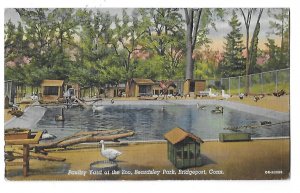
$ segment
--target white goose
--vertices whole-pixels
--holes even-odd
[[[231,97],[229,94],[225,94],[225,92],[226,91],[222,90],[222,97],[226,99],[226,100]]]
[[[107,158],[108,159],[110,160],[108,161],[114,161],[117,157],[121,155],[122,153],[114,149],[105,149],[104,145],[104,141],[102,140],[101,139],[100,144],[102,144],[102,148],[100,152],[102,155],[103,156]]]
[[[217,97],[217,94],[212,93],[211,88],[209,88],[209,97]]]

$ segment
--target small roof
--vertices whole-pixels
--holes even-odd
[[[194,140],[199,143],[204,143],[204,141],[200,138],[191,133],[188,132],[183,129],[178,127],[179,128],[174,128],[165,134],[164,137],[166,139],[174,145],[182,141],[188,137],[193,139]]]
[[[151,79],[147,79],[133,78],[132,80],[138,84],[142,84],[153,85],[154,83]]]
[[[41,86],[62,86],[64,82],[64,80],[43,80],[41,84]]]

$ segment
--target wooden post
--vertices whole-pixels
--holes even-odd
[[[29,146],[28,144],[24,144],[23,147],[23,175],[24,177],[28,176],[29,166]]]

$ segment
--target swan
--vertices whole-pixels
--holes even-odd
[[[122,153],[114,149],[105,149],[104,145],[104,141],[102,140],[101,139],[100,144],[102,144],[102,148],[100,152],[102,156],[103,156],[108,159],[110,160],[108,161],[114,161],[117,157],[121,155]]]
[[[226,91],[222,90],[222,97],[226,99],[226,100],[231,97],[229,94],[225,94],[225,92]]]
[[[93,112],[97,111],[101,111],[105,108],[103,107],[105,106],[99,105],[98,106],[94,104],[92,108]]]
[[[217,97],[217,94],[212,93],[211,88],[209,88],[209,97]]]
[[[49,134],[47,130],[45,130],[47,129],[43,130],[42,138],[40,139],[45,140],[51,140],[56,138],[56,136],[52,134]]]

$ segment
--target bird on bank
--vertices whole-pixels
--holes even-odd
[[[209,97],[217,97],[217,94],[213,93],[212,92],[211,88],[209,88]]]
[[[240,99],[242,100],[245,96],[245,94],[244,93],[240,93],[239,96]]]
[[[122,153],[117,150],[109,148],[110,149],[105,149],[104,145],[104,141],[102,140],[101,139],[100,144],[102,145],[101,152],[100,150],[101,155],[108,159],[110,161],[115,161],[116,158],[122,154]]]
[[[257,102],[257,101],[262,99],[266,96],[263,94],[258,94],[260,95],[255,95],[254,97],[254,101]]]
[[[222,97],[227,100],[227,99],[231,97],[231,95],[227,94],[226,95],[224,90],[222,90]]]
[[[253,99],[254,101],[255,102],[256,102],[261,99],[260,97],[255,95]]]

